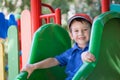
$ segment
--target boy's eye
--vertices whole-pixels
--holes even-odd
[[[73,32],[78,32],[80,30],[76,30]]]
[[[87,31],[89,29],[84,29],[84,31]]]

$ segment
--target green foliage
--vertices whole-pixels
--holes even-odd
[[[116,4],[120,4],[120,0],[109,0],[112,2]]]
[[[60,8],[62,13],[63,14],[67,14],[70,9],[70,5],[72,4],[75,8],[74,9],[76,13],[79,12],[83,12],[89,14],[93,17],[94,17],[100,14],[101,13],[100,10],[100,0],[41,0],[42,2],[43,3],[51,5],[54,9],[56,8]],[[0,0],[0,11],[5,12],[8,14],[12,12],[15,13],[21,13],[21,11],[23,11],[25,9],[30,9],[30,0]],[[43,11],[41,12],[46,13],[50,13],[50,10],[46,8],[41,7],[44,9],[42,9]],[[112,2],[118,4],[120,4],[120,0],[109,0]]]
[[[0,3],[0,8],[1,6],[0,11],[4,11],[2,12],[6,11],[7,13],[8,14],[12,12],[15,13],[20,13],[23,9],[27,8],[28,10],[30,6],[30,0],[2,0]]]
[[[65,0],[55,0],[52,2],[52,6],[55,8],[60,8],[62,13],[63,14],[68,12],[69,8],[68,2]]]

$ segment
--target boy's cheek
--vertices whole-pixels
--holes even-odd
[[[73,36],[72,33],[69,33],[71,40],[73,40]]]

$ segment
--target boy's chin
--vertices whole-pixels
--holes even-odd
[[[81,44],[87,44],[89,42],[85,40],[79,40],[78,43]]]

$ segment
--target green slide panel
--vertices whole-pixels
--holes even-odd
[[[94,22],[92,28],[90,43],[89,51],[94,54],[96,58],[96,62],[88,63],[87,62],[82,65],[82,66],[75,75],[72,80],[120,80],[120,13],[111,11],[104,13],[98,16]]]
[[[32,64],[36,62],[38,62],[44,59],[49,57],[53,57],[60,54],[66,50],[71,47],[71,42],[68,32],[59,25],[50,23],[51,24],[46,24],[40,27],[35,33],[33,37],[33,38],[30,54],[29,58],[28,63]],[[64,80],[66,77],[64,70],[64,67],[56,66],[56,67],[45,69],[39,69],[34,71],[31,75],[29,79],[26,79],[27,75],[27,72],[22,72],[17,76],[15,80]]]

